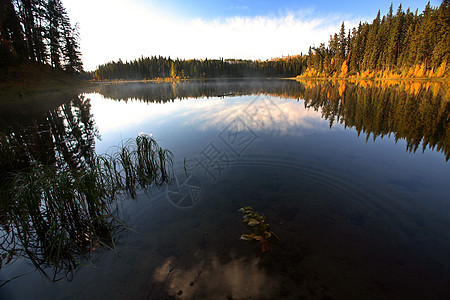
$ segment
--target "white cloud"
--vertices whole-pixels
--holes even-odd
[[[185,58],[223,58],[265,59],[287,55],[292,55],[307,51],[309,46],[328,41],[330,34],[337,32],[343,19],[339,16],[314,17],[311,11],[281,13],[277,15],[267,16],[218,18],[213,20],[195,19],[181,19],[148,5],[140,5],[133,1],[103,0],[92,1],[84,0],[66,0],[65,4],[72,21],[80,23],[81,32],[81,49],[86,70],[94,70],[97,65],[121,58],[127,60],[145,56],[158,55]],[[351,26],[355,26],[356,22],[350,22]]]

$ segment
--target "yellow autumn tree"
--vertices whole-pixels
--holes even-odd
[[[416,65],[414,73],[414,77],[419,78],[420,78],[424,77],[426,70],[425,71],[425,66],[423,63],[420,65]]]
[[[339,91],[339,96],[342,98],[346,88],[346,85],[344,81],[339,81],[339,86],[338,93]]]
[[[444,60],[441,64],[436,71],[435,76],[435,77],[439,78],[444,77],[445,72],[446,70],[446,66],[447,62]]]
[[[341,67],[341,72],[339,77],[347,77],[348,73],[348,68],[347,63],[348,62],[344,61]]]

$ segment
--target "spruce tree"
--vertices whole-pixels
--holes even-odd
[[[23,32],[20,24],[20,20],[16,13],[14,6],[11,0],[0,0],[0,66],[2,66],[14,63],[18,60],[22,60],[26,58],[27,52]]]

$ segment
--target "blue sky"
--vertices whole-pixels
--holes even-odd
[[[401,2],[405,11],[409,6],[413,11],[417,8],[422,11],[427,2],[418,0],[412,1],[392,1],[342,0],[310,1],[279,0],[275,1],[261,0],[257,1],[227,0],[222,1],[200,0],[181,1],[179,0],[166,0],[159,3],[161,7],[172,11],[177,14],[193,17],[209,18],[239,16],[246,16],[269,15],[302,10],[312,10],[321,14],[337,13],[358,16],[375,16],[379,8],[384,14],[393,2],[395,12]],[[144,0],[140,0],[141,3],[156,3],[159,1]],[[431,5],[438,6],[441,1],[431,1]]]
[[[286,0],[272,1],[262,0],[258,1],[226,0],[221,1],[193,0],[187,1],[171,0],[62,0],[73,23],[78,22],[80,26],[81,46],[82,57],[86,71],[94,70],[98,65],[113,60],[129,60],[144,56],[158,55],[182,58],[218,58],[267,59],[289,55],[294,55],[307,52],[310,46],[329,41],[329,36],[339,30],[341,23],[345,22],[347,30],[354,27],[361,21],[372,21],[380,8],[382,15],[387,13],[391,1],[366,1],[362,0],[324,1],[294,1]],[[404,11],[410,6],[413,11],[418,8],[420,14],[428,1],[411,0],[402,2]],[[401,1],[393,1],[395,12]],[[441,1],[431,1],[432,6],[439,6]]]

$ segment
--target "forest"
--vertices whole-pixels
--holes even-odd
[[[214,59],[194,59],[186,60],[174,59],[159,56],[143,57],[130,61],[114,61],[101,65],[91,75],[94,80],[126,79],[187,78],[289,77],[304,77],[373,78],[442,78],[448,76],[448,69],[450,45],[450,13],[449,0],[444,0],[439,7],[431,7],[429,2],[422,13],[412,11],[408,8],[405,13],[401,4],[395,13],[392,4],[387,14],[381,17],[379,10],[375,19],[370,23],[359,23],[358,27],[347,31],[343,22],[339,32],[331,35],[327,45],[321,42],[318,47],[310,46],[308,53],[266,60]]]
[[[48,65],[55,69],[62,70],[70,74],[77,74],[83,71],[83,67],[79,45],[78,25],[72,26],[68,15],[60,0],[0,0],[0,68],[4,71],[7,67],[24,64]]]
[[[359,23],[357,28],[347,29],[343,22],[339,32],[331,35],[327,45],[324,41],[318,46],[310,46],[308,53],[265,60],[220,59],[182,59],[158,56],[142,57],[129,61],[112,61],[98,66],[96,70],[87,74],[84,78],[98,80],[134,80],[168,78],[178,79],[199,78],[283,77],[332,78],[443,78],[449,76],[450,26],[450,13],[449,0],[443,0],[439,7],[433,7],[428,3],[421,14],[408,8],[405,12],[400,4],[395,13],[392,3],[387,14],[382,17],[379,12],[372,22]],[[72,26],[61,0],[0,0],[0,67],[29,62],[40,65],[46,65],[74,74],[82,72],[82,65],[77,24]]]

